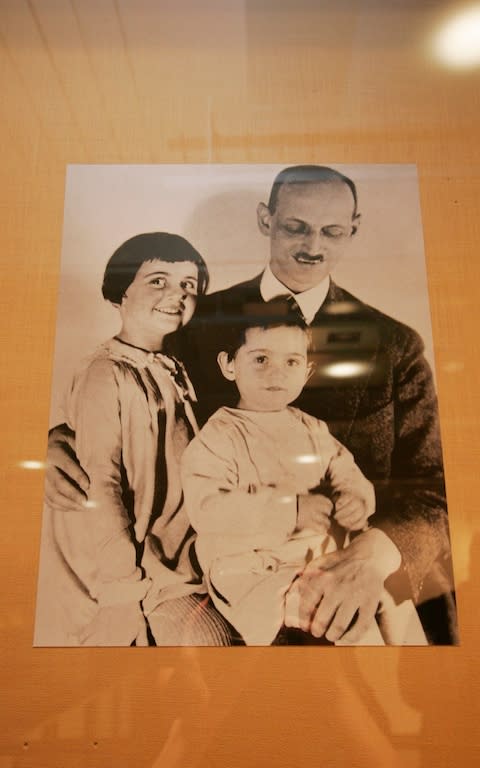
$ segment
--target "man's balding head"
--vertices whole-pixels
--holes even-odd
[[[353,216],[355,217],[357,213],[357,193],[355,184],[350,178],[331,168],[325,166],[311,165],[298,165],[283,169],[276,177],[273,182],[268,203],[268,208],[272,214],[275,212],[281,187],[286,184],[307,184],[332,183],[339,182],[345,184],[350,190],[354,201]]]

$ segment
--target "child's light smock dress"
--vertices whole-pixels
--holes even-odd
[[[184,508],[179,466],[181,455],[197,429],[191,403],[195,395],[181,363],[165,354],[144,351],[113,338],[87,359],[75,376],[66,404],[67,425],[75,432],[76,454],[90,481],[86,509],[73,511],[45,510],[35,640],[35,645],[126,645],[147,643],[145,616],[157,644],[225,644],[224,623],[215,616],[205,622],[199,614],[205,595],[202,576],[193,551],[194,534]]]

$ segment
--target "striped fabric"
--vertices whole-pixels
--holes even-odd
[[[207,595],[200,595],[194,594],[166,601],[158,606],[148,617],[151,631],[157,646],[231,646],[239,643],[239,638],[235,636],[235,631],[215,608]]]

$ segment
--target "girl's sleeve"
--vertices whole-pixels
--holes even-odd
[[[148,586],[137,563],[136,549],[131,532],[132,523],[122,501],[122,447],[121,416],[115,366],[110,360],[95,360],[74,382],[67,407],[69,424],[75,431],[76,452],[81,465],[89,476],[90,484],[85,511],[55,512],[55,525],[56,539],[66,561],[90,596],[102,607],[138,602],[145,596]]]
[[[284,542],[296,527],[297,507],[296,496],[276,488],[263,486],[243,488],[239,487],[238,467],[234,442],[221,424],[213,424],[209,422],[187,448],[182,459],[182,480],[187,510],[192,526],[199,534],[222,535],[232,537],[255,537],[255,544],[259,547],[272,547]]]

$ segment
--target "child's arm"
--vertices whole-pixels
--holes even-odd
[[[330,486],[335,509],[334,516],[337,522],[345,529],[358,531],[364,529],[368,522],[368,518],[374,514],[375,508],[375,494],[373,485],[363,474],[355,462],[351,453],[328,432],[328,428],[323,424],[328,436],[325,436],[325,442],[329,447],[329,460],[325,478]]]
[[[192,525],[199,534],[224,535],[230,537],[254,537],[255,547],[272,547],[284,542],[297,526],[297,499],[295,495],[279,487],[261,486],[239,487],[235,443],[221,424],[209,422],[187,448],[182,459],[182,480],[187,510]]]
[[[69,419],[76,432],[76,449],[79,460],[90,478],[88,498],[83,512],[54,510],[55,539],[67,563],[89,594],[98,604],[99,610],[94,620],[86,628],[82,642],[91,645],[130,645],[144,630],[145,624],[140,604],[149,586],[136,563],[136,549],[129,529],[131,522],[122,502],[121,471],[122,440],[119,402],[114,367],[108,360],[96,360],[76,379],[69,402]]]
[[[315,493],[298,495],[297,530],[309,529],[315,531],[324,533],[329,530],[333,508],[333,503],[326,495]]]

